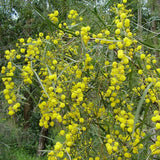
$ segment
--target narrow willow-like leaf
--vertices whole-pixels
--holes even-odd
[[[106,5],[105,3],[105,8],[108,7],[109,7],[109,5],[114,3],[114,1],[112,0],[107,0]]]
[[[152,134],[150,134],[146,136],[138,142],[135,146],[135,147],[139,145],[140,144],[141,144],[146,141],[147,141],[147,139],[151,138],[153,136],[158,135],[158,133],[154,134],[156,133]]]
[[[44,87],[37,73],[32,69],[37,78],[38,81],[43,89],[43,90],[49,99],[49,96]]]
[[[90,9],[89,9],[99,20],[106,28],[106,25],[104,21],[102,20],[97,11],[96,7],[95,6],[94,11]]]
[[[146,96],[148,91],[151,86],[152,86],[153,82],[151,82],[147,87],[143,93],[142,97],[141,98],[137,107],[136,113],[135,116],[134,125],[132,135],[132,137],[135,131],[135,127],[138,120],[139,114],[142,107],[143,103],[145,99],[145,95]]]
[[[49,75],[53,75],[52,74],[47,64],[46,65]],[[55,85],[53,81],[52,80],[52,85],[54,88],[55,91]]]
[[[157,70],[157,69],[153,63],[152,64],[152,68],[153,66],[154,70],[159,78],[160,78],[160,74]]]
[[[158,35],[159,33],[153,31],[144,27],[145,26],[140,26],[135,22],[131,21],[133,22],[130,22],[136,26],[143,28],[143,30],[145,30],[151,33],[152,34]],[[156,20],[160,20],[160,19],[154,19]],[[149,22],[148,21],[148,23],[149,23]]]
[[[129,74],[129,87],[131,91],[133,87],[133,74],[134,66],[135,65],[131,64],[131,72]]]
[[[142,128],[145,123],[147,119],[147,115],[149,108],[150,104],[148,104],[145,109],[145,110],[144,114],[143,119],[140,125],[136,126],[139,128],[141,127]]]
[[[147,47],[147,48],[155,50],[160,51],[160,49],[156,49],[155,46],[153,46],[147,43],[140,41],[142,40],[137,39],[137,41]]]

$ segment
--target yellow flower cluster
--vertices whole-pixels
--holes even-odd
[[[2,80],[5,86],[5,89],[3,91],[4,96],[7,101],[7,102],[9,106],[9,109],[8,107],[9,111],[8,113],[11,117],[16,112],[19,110],[20,104],[21,103],[17,102],[16,87],[12,77],[14,76],[14,73],[16,69],[15,65],[14,67],[11,61],[9,61],[7,65],[7,67],[3,66],[1,72],[3,75],[4,73],[6,77],[4,78],[2,78]]]
[[[58,22],[58,17],[59,13],[58,10],[55,10],[54,13],[48,14],[49,17],[51,21],[55,24]]]
[[[70,19],[77,19],[75,18],[79,15],[78,14],[76,10],[70,10],[68,17]]]
[[[68,15],[68,19],[72,20],[71,26],[77,25],[75,24],[79,21],[83,21],[83,18],[82,17],[78,15],[77,11],[72,9],[72,11],[71,9]],[[76,35],[79,35],[79,31],[76,31]]]
[[[12,49],[11,51],[7,50],[5,52],[5,57],[7,60],[12,59],[14,58],[16,54],[16,50]]]
[[[88,26],[86,27],[82,27],[81,29],[81,33],[80,31],[84,44],[86,45],[88,42],[90,38],[90,37],[88,33],[90,31],[90,27]]]
[[[156,130],[159,130],[160,128],[160,122],[159,124],[160,118],[159,112],[160,111],[156,110],[154,111],[154,115],[151,120],[154,122],[158,122],[156,124]]]

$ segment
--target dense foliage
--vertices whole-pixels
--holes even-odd
[[[2,78],[5,88],[3,91],[4,96],[8,105],[8,115],[13,116],[26,108],[40,114],[39,126],[49,130],[52,128],[58,130],[57,135],[59,139],[52,139],[53,143],[53,148],[47,150],[48,154],[48,160],[66,159],[87,159],[91,160],[108,159],[140,159],[159,158],[160,148],[160,137],[159,133],[160,127],[160,101],[159,97],[160,91],[160,69],[158,66],[157,57],[149,53],[146,48],[139,43],[134,32],[131,19],[133,18],[132,10],[126,7],[127,0],[123,0],[123,2],[114,5],[107,11],[110,16],[110,24],[107,24],[107,17],[100,18],[97,13],[98,22],[101,27],[94,29],[88,25],[86,20],[74,9],[70,10],[65,20],[60,20],[58,11],[56,10],[48,15],[48,18],[37,11],[42,18],[54,29],[53,32],[45,33],[40,32],[36,38],[29,37],[28,39],[20,38],[14,49],[4,51],[7,64],[1,69]],[[25,101],[28,95],[32,100],[26,103]]]

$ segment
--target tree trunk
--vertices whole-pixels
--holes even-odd
[[[154,18],[157,14],[155,13],[158,11],[159,11],[160,4],[160,0],[153,0],[151,4],[151,13]],[[154,33],[158,32],[157,31],[157,22],[155,18],[152,20],[152,28],[151,28]],[[159,34],[155,34],[153,40],[154,45],[157,50],[159,45],[157,35]],[[155,52],[157,59],[159,56],[159,51],[156,50]]]
[[[142,40],[142,30],[143,32],[142,23],[142,0],[138,0],[138,31],[141,42]]]
[[[28,100],[24,106],[24,119],[25,123],[24,124],[24,130],[28,130],[29,126],[30,126],[29,121],[31,114],[32,108],[33,110],[32,104],[32,100],[28,92],[26,92],[25,95],[26,99],[28,96]]]
[[[40,156],[42,155],[42,151],[45,147],[46,141],[46,137],[48,134],[48,129],[47,129],[43,127],[42,127],[39,139],[39,142],[37,151],[37,155]]]

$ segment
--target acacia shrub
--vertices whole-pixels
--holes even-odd
[[[3,92],[9,106],[8,114],[12,116],[22,108],[23,104],[20,94],[25,88],[30,86],[38,88],[36,92],[30,93],[34,101],[36,110],[41,114],[41,118],[39,122],[39,126],[49,129],[53,127],[58,128],[57,138],[53,139],[54,147],[48,151],[48,160],[66,159],[87,159],[91,160],[108,159],[144,159],[148,158],[159,157],[160,149],[160,137],[159,135],[160,123],[159,107],[160,103],[159,97],[160,89],[160,68],[157,67],[156,57],[147,52],[138,42],[135,38],[135,34],[131,30],[131,19],[132,15],[131,10],[126,8],[127,0],[123,0],[122,3],[115,4],[110,10],[114,16],[112,22],[112,27],[106,25],[104,28],[97,33],[93,33],[91,27],[87,25],[87,22],[83,22],[83,17],[80,16],[76,10],[70,10],[67,21],[63,22],[59,22],[59,13],[56,9],[53,13],[49,14],[49,19],[45,19],[57,29],[55,32],[45,35],[41,32],[35,40],[30,37],[26,40],[21,37],[14,50],[6,50],[5,57],[8,61],[7,65],[2,67],[1,72],[4,76],[3,80],[5,87]],[[21,81],[20,85],[17,85],[17,76],[13,76],[15,72],[18,73]],[[33,98],[40,94],[38,102]]]

